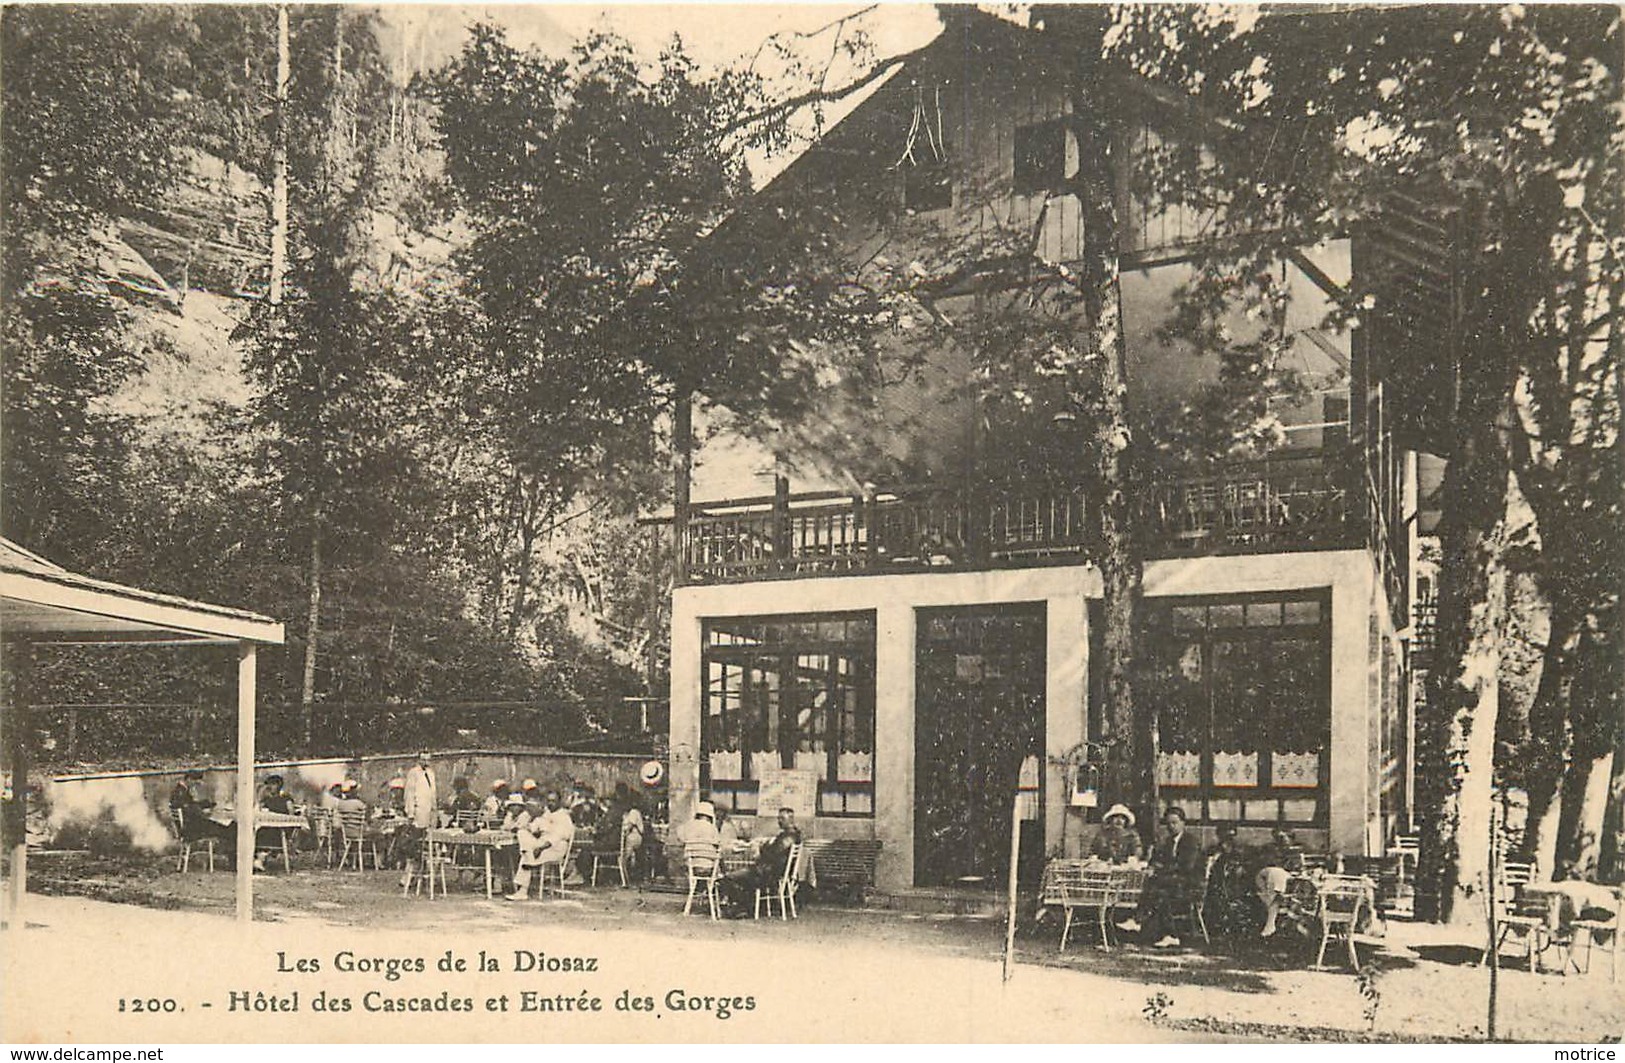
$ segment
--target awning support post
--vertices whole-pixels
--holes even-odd
[[[236,920],[245,927],[253,919],[253,878],[255,785],[254,774],[255,766],[256,646],[253,642],[243,641],[238,644],[237,709],[237,748],[238,758],[236,788]]]

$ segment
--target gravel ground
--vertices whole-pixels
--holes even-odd
[[[258,924],[241,937],[226,916],[232,909],[232,877],[225,873],[75,869],[65,857],[53,868],[33,863],[43,885],[70,883],[78,897],[30,897],[30,928],[6,947],[5,1031],[11,1040],[63,1040],[75,1021],[102,1023],[110,1040],[132,1021],[147,1039],[196,1040],[529,1040],[540,1021],[559,1040],[973,1041],[1482,1040],[1489,976],[1460,930],[1392,923],[1386,937],[1360,946],[1368,977],[1307,970],[1301,949],[1101,950],[1083,938],[1060,954],[1053,925],[1020,934],[1014,978],[1000,982],[1003,925],[998,919],[806,905],[797,921],[723,921],[681,916],[680,895],[602,888],[540,903],[487,900],[472,881],[456,884],[448,898],[404,897],[395,872],[304,870],[256,877]],[[1625,1030],[1625,994],[1608,978],[1605,960],[1589,975],[1501,971],[1498,1037],[1537,1042],[1616,1041]],[[465,992],[478,1009],[502,986],[599,994],[609,1006],[622,990],[655,1000],[654,1014],[404,1016],[353,1012],[342,1020],[310,1012],[315,992],[347,996],[364,1012],[359,987],[394,993]],[[429,957],[431,969],[390,980],[333,969],[338,952]],[[672,987],[702,996],[755,996],[755,1006],[722,1019],[663,1007]],[[229,1010],[228,989],[303,992],[299,1016]],[[598,958],[599,971],[565,975],[515,970],[517,952]],[[117,999],[142,992],[174,997],[182,1011],[137,1020],[117,1012]],[[466,958],[485,950],[504,970],[436,975],[432,959],[449,949]],[[112,971],[66,1008],[56,986],[102,964]],[[300,957],[317,959],[323,970],[304,974],[280,970]],[[201,1019],[227,1022],[193,1037]]]

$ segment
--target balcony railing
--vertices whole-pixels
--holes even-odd
[[[680,541],[686,582],[728,582],[769,578],[951,567],[980,569],[1089,558],[1095,553],[1098,530],[1096,503],[1080,485],[1050,481],[1009,484],[895,486],[857,497],[830,492],[754,497],[693,506]],[[1351,496],[1345,458],[1340,453],[1312,452],[1227,464],[1197,473],[1146,479],[1135,491],[1136,528],[1150,557],[1326,549],[1364,544],[1365,499]]]

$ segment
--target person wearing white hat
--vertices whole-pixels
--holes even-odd
[[[1121,803],[1112,806],[1103,817],[1103,825],[1093,841],[1090,851],[1091,855],[1113,864],[1123,864],[1140,859],[1143,852],[1142,840],[1133,829],[1135,821],[1134,813]]]
[[[491,792],[483,801],[482,810],[484,820],[488,823],[495,824],[500,822],[504,812],[504,806],[510,793],[510,788],[507,780],[499,778],[493,781],[490,788]]]
[[[679,841],[686,845],[691,843],[720,846],[720,837],[716,822],[716,809],[710,801],[701,801],[696,804],[693,819],[682,827],[679,833]]]

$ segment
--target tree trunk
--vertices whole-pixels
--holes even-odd
[[[1439,602],[1439,665],[1431,675],[1429,726],[1435,730],[1439,762],[1429,765],[1419,892],[1433,899],[1435,919],[1460,923],[1478,908],[1466,901],[1485,886],[1491,814],[1495,726],[1499,708],[1499,647],[1506,630],[1507,612],[1504,523],[1481,524],[1489,509],[1503,512],[1507,478],[1505,462],[1494,457],[1502,451],[1492,432],[1454,459],[1447,470],[1440,533],[1443,550]],[[1451,500],[1475,495],[1480,501],[1469,507],[1463,500],[1452,514]]]
[[[283,299],[287,262],[288,222],[288,175],[287,114],[290,73],[289,12],[286,3],[277,7],[277,51],[276,80],[273,107],[273,132],[271,214],[272,220],[268,290],[268,300],[273,305],[279,305]]]
[[[1564,774],[1553,878],[1562,879],[1595,879],[1599,866],[1600,844],[1607,793],[1606,779],[1610,772],[1610,757],[1594,758],[1582,753],[1573,757]]]
[[[1616,728],[1616,737],[1606,794],[1606,802],[1599,846],[1599,881],[1618,883],[1625,878],[1625,699],[1621,699]]]
[[[1567,661],[1578,639],[1578,620],[1559,604],[1554,602],[1548,639],[1543,653],[1541,674],[1529,714],[1529,743],[1525,758],[1525,789],[1529,801],[1524,844],[1542,872],[1551,872],[1555,867],[1557,824],[1553,815],[1563,788],[1564,767],[1570,752],[1567,723],[1569,690]]]
[[[1469,200],[1459,257],[1464,265],[1455,325],[1460,335],[1450,444],[1441,501],[1438,642],[1437,664],[1430,675],[1428,718],[1417,722],[1430,733],[1418,744],[1434,755],[1421,772],[1423,843],[1419,867],[1419,895],[1434,906],[1429,914],[1447,921],[1461,921],[1480,907],[1459,903],[1484,885],[1498,709],[1500,644],[1507,629],[1506,516],[1513,489],[1509,449],[1501,425],[1510,415],[1518,357],[1528,349],[1530,311],[1540,295],[1528,265],[1544,258],[1556,202],[1546,187],[1533,189],[1509,188],[1489,201]]]
[[[1128,388],[1119,263],[1116,172],[1111,131],[1099,107],[1108,98],[1097,32],[1085,34],[1084,74],[1079,83],[1085,90],[1074,100],[1073,122],[1079,138],[1080,182],[1085,238],[1081,295],[1088,329],[1086,358],[1072,368],[1079,375],[1098,367],[1100,400],[1095,416],[1101,537],[1099,562],[1103,586],[1103,661],[1106,728],[1117,798],[1132,807],[1148,827],[1156,822],[1158,797],[1155,772],[1156,719],[1153,708],[1137,706],[1134,694],[1137,624],[1143,577],[1143,560],[1138,551],[1128,484],[1132,438],[1126,404]],[[1087,383],[1080,379],[1071,388],[1074,397],[1087,394]]]
[[[320,632],[320,611],[322,592],[322,520],[319,512],[313,512],[311,539],[307,574],[308,596],[306,639],[303,658],[300,701],[301,739],[308,750],[314,740],[314,694]]]

